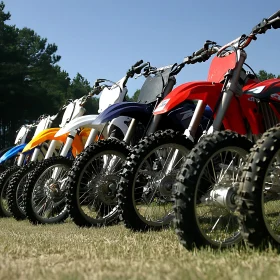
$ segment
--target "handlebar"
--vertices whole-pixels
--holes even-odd
[[[194,64],[198,62],[203,62],[207,60],[211,57],[211,55],[215,53],[219,50],[220,46],[218,46],[216,42],[208,40],[207,40],[204,45],[204,47],[197,51],[192,54],[192,55],[185,58],[183,64]]]
[[[137,62],[127,71],[127,76],[128,78],[132,78],[134,75],[135,74],[140,74],[142,69],[151,64],[149,62],[143,63],[143,60],[141,60]]]
[[[207,40],[202,48],[197,51],[196,51],[190,56],[186,57],[182,63],[173,65],[173,69],[170,74],[171,75],[176,75],[183,69],[186,64],[194,64],[198,62],[202,62],[206,61],[215,53],[219,50],[220,46],[218,46],[216,42],[208,40]]]
[[[248,35],[243,34],[243,35],[228,43],[219,49],[221,50],[218,51],[218,55],[224,50],[228,48],[229,47],[234,47],[239,49],[243,49],[247,47],[251,42],[252,40],[256,40],[256,35],[259,34],[263,34],[269,29],[272,27],[276,29],[280,28],[280,10],[279,10],[267,19],[264,19],[252,29],[251,33]]]
[[[199,50],[195,52],[194,52],[192,56],[197,56],[201,55],[204,51],[208,50],[209,46],[212,45],[216,44],[217,43],[209,40],[207,40],[204,45],[203,48],[202,48]]]
[[[190,56],[187,57],[182,63],[178,64],[177,63],[166,67],[159,68],[151,67],[149,62],[143,64],[135,69],[134,68],[135,73],[137,73],[136,71],[140,68],[139,73],[144,67],[144,73],[138,75],[137,77],[141,76],[142,75],[147,76],[151,74],[154,74],[167,68],[173,68],[170,73],[170,75],[177,75],[183,68],[186,64],[193,64],[198,62],[202,62],[208,60],[211,56],[211,55],[215,53],[219,50],[220,46],[219,46],[213,41],[207,40],[204,44],[203,48],[202,48],[195,52]]]

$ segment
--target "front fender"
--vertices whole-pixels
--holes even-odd
[[[81,153],[82,152],[84,148],[84,144],[86,141],[86,140],[88,137],[91,130],[90,128],[86,128],[82,130],[79,135],[77,133],[75,136],[72,143],[72,153],[75,158],[79,153]],[[99,138],[97,137],[95,140],[96,140]]]
[[[14,146],[9,146],[11,147],[7,147],[0,150],[0,159],[1,157],[1,156],[5,154],[8,150],[12,149]]]
[[[23,148],[27,145],[25,143],[23,144],[21,144],[13,147],[1,156],[0,161],[0,163],[2,163],[7,160],[15,156],[20,152],[22,152]]]
[[[67,136],[68,135],[63,135],[55,138],[55,135],[60,128],[50,128],[52,129],[47,129],[41,132],[30,141],[25,147],[22,152],[24,152],[23,153],[28,151],[43,143],[44,142],[51,140],[57,140],[65,143]]]
[[[67,124],[56,133],[55,136],[56,137],[62,136],[64,134],[68,133],[81,127],[92,127],[91,125],[94,120],[99,116],[97,115],[85,115],[87,116],[82,116],[75,119],[74,119]]]
[[[154,111],[153,114],[156,115],[163,114],[171,110],[186,100],[202,100],[209,105],[212,110],[214,109],[220,94],[222,90],[223,85],[220,83],[216,83],[204,81],[200,81],[196,82],[191,82],[183,84],[179,86],[170,92],[161,102]]]
[[[142,120],[150,117],[154,108],[154,103],[145,104],[133,102],[122,102],[120,103],[114,104],[109,107],[102,112],[92,123],[93,127],[95,128],[94,124],[95,125],[97,125],[104,124],[120,116],[125,116]]]

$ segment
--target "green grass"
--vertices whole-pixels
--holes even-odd
[[[135,233],[131,232],[120,225],[104,228],[79,228],[70,222],[61,225],[33,226],[26,221],[18,222],[12,219],[0,219],[0,279],[130,279],[231,279],[235,280],[242,279],[280,279],[280,270],[279,265],[280,257],[275,251],[269,250],[262,252],[251,250],[240,250],[235,249],[220,251],[205,250],[201,251],[187,251],[179,243],[173,230],[166,230],[161,232]]]

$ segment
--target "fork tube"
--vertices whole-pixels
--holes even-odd
[[[234,93],[232,91],[228,90],[226,90],[223,95],[220,105],[219,105],[215,119],[214,119],[212,127],[209,129],[207,133],[210,134],[215,131],[219,131],[222,124],[222,122],[224,118],[224,116],[229,106],[232,99]]]
[[[189,125],[188,129],[185,130],[184,134],[191,137],[190,138],[193,142],[198,128],[199,126],[205,110],[206,104],[204,101],[200,100],[199,99]]]
[[[76,129],[75,131],[71,131],[67,137],[65,144],[63,147],[62,152],[61,150],[60,156],[66,157],[68,153],[71,148],[73,141],[77,133]]]
[[[147,131],[147,135],[149,135],[155,132],[157,129],[159,125],[159,123],[162,117],[162,115],[154,115],[151,121],[151,125],[150,123],[148,130]]]
[[[98,130],[96,129],[91,129],[90,133],[85,144],[85,148],[89,145],[94,142],[95,139],[98,134]]]
[[[171,173],[172,170],[174,170],[174,165],[178,160],[180,156],[179,151],[178,149],[172,149],[171,152],[174,151],[174,152],[170,161],[165,169],[163,173],[166,175],[169,175],[167,174]]]
[[[136,119],[132,119],[132,120],[129,126],[126,134],[123,140],[124,142],[128,143],[131,139],[135,131],[136,125],[137,125],[137,121]]]
[[[124,142],[129,143],[132,137],[134,132],[138,121],[136,119],[132,119],[132,120],[129,126],[126,134],[123,140]],[[107,167],[108,172],[113,172],[113,168],[116,164],[116,160],[118,159],[114,155],[108,164],[108,169]],[[107,164],[107,159],[105,157],[107,156],[104,156],[104,163]]]
[[[38,157],[40,152],[40,148],[38,147],[36,147],[33,152],[31,159],[31,163],[32,162],[36,161]]]
[[[237,50],[237,54],[238,60],[237,64],[235,67],[232,77],[228,82],[228,86],[224,93],[220,104],[219,105],[215,119],[212,126],[208,131],[208,134],[213,132],[214,131],[219,131],[223,120],[231,101],[234,94],[239,94],[238,89],[239,80],[241,71],[247,55],[246,55],[245,51],[241,50]]]
[[[188,128],[184,133],[185,135],[189,136],[190,140],[194,141],[195,135],[199,126],[205,110],[206,104],[201,100],[198,101],[198,102],[192,118]],[[178,149],[172,149],[174,152],[171,159],[166,168],[164,171],[164,174],[169,174],[174,168],[174,164],[178,161],[180,156],[179,151]]]
[[[25,156],[23,153],[21,153],[18,158],[17,163],[18,166],[21,166],[23,163]]]
[[[57,145],[58,143],[59,145],[59,141],[56,140],[52,140],[47,151],[46,156],[45,154],[45,159],[46,159],[50,158],[53,154]]]
[[[76,129],[75,131],[71,131],[67,137],[65,145],[64,145],[62,150],[60,154],[60,156],[66,157],[68,153],[71,148],[74,138],[77,133]],[[60,175],[61,169],[62,168],[57,167],[55,168],[54,169],[51,178],[55,180],[57,180],[58,176]]]

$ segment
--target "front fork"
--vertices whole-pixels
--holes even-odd
[[[195,136],[202,119],[205,110],[206,104],[206,103],[201,100],[198,101],[198,102],[195,110],[190,123],[188,129],[185,130],[184,135],[185,135],[193,142],[194,142]],[[173,148],[170,153],[174,152],[173,153],[172,157],[168,164],[164,167],[162,171],[164,175],[170,174],[175,167],[175,164],[178,163],[179,159],[181,158],[181,154],[180,154],[178,149]]]
[[[44,159],[48,159],[48,158],[52,157],[56,148],[57,144],[61,143],[60,142],[56,140],[52,140],[50,144]]]
[[[242,92],[240,93],[238,87],[240,75],[242,68],[247,56],[243,50],[237,50],[237,56],[238,60],[233,72],[232,76],[229,80],[226,86],[226,90],[222,93],[223,95],[220,103],[217,110],[216,116],[211,127],[207,130],[207,134],[211,134],[215,131],[219,131],[222,125],[223,120],[232,99],[235,93],[238,94],[242,94]],[[184,133],[192,142],[194,142],[195,136],[202,119],[206,105],[202,100],[199,100],[188,128]],[[165,172],[167,174],[173,170],[173,166],[175,162],[177,162],[179,158],[178,151],[174,149],[174,154]]]
[[[124,142],[128,144],[131,140],[135,132],[136,127],[138,123],[138,122],[136,119],[132,119],[129,126],[125,136],[123,140]],[[119,166],[119,165],[117,161],[117,157],[115,156],[113,156],[109,163],[108,161],[108,157],[104,156],[104,169],[106,166],[106,169],[108,173],[109,174],[113,172],[115,168]]]
[[[36,147],[35,147],[30,160],[32,162],[36,161],[41,151],[40,148],[40,146]],[[25,158],[25,154],[23,153],[22,152],[19,156],[18,161],[17,159],[17,164],[18,166],[22,166],[23,163]]]
[[[227,111],[234,94],[239,96],[242,95],[242,91],[238,88],[240,76],[244,62],[245,62],[247,56],[245,52],[245,51],[237,49],[237,57],[238,61],[228,82],[225,90],[223,93],[222,99],[218,107],[217,111],[216,116],[211,127],[208,129],[207,134],[211,134],[215,131],[219,131],[222,125],[223,120],[225,115]]]
[[[127,143],[128,144],[131,140],[136,128],[137,124],[138,124],[138,120],[134,119],[133,118],[129,126],[126,134],[123,141]],[[160,115],[154,115],[152,119],[146,134],[149,135],[157,130],[161,119],[163,117]],[[113,171],[114,168],[117,168],[115,167],[119,165],[116,164],[116,156],[113,156],[113,157],[110,162],[108,168],[109,173]],[[106,160],[105,163],[106,165]]]
[[[60,154],[60,156],[66,157],[68,153],[72,146],[73,141],[77,133],[77,131],[71,131],[68,136],[65,144]],[[95,139],[98,134],[98,130],[96,129],[92,129],[90,132],[90,133],[85,144],[85,148],[86,147],[92,143],[93,143]],[[51,177],[54,181],[57,180],[57,179],[62,171],[62,169],[58,167],[56,167],[53,172]],[[64,181],[61,186],[61,190],[63,191],[65,187]],[[62,180],[65,181],[66,181],[67,178],[66,178]]]
[[[90,144],[94,142],[95,139],[98,135],[98,130],[96,129],[91,129],[90,133],[85,144],[84,148],[85,148],[90,145]]]
[[[25,156],[23,153],[21,153],[18,158],[17,160],[17,164],[18,166],[22,166]]]
[[[77,133],[76,129],[75,131],[71,131],[67,137],[67,139],[64,146],[63,146],[62,150],[59,156],[66,157],[68,153],[72,146],[73,141]],[[55,181],[56,181],[62,171],[62,169],[58,167],[56,167],[52,173],[52,177],[51,178]]]

